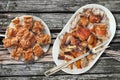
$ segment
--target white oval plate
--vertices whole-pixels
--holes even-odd
[[[45,31],[44,29],[44,33],[49,34],[51,38],[51,36],[50,31],[48,27],[44,21],[38,17],[30,15],[22,15],[24,16],[20,16],[19,18],[23,26],[24,22],[24,19],[22,19],[26,16],[32,16],[33,18],[33,20],[39,21],[43,24]],[[42,47],[44,51],[44,52],[48,52],[47,51],[49,48],[50,44],[49,44],[47,45],[46,45]],[[14,27],[14,24],[11,22],[9,26],[10,27]],[[8,47],[8,51],[11,52],[12,50],[11,46],[9,49]],[[5,38],[7,38],[6,34],[5,33]],[[36,59],[35,58],[35,60],[36,60]]]
[[[106,45],[106,46],[109,45],[109,44],[113,38],[115,34],[116,28],[116,23],[114,17],[110,11],[105,7],[101,5],[95,4],[89,4],[87,5],[86,5],[80,8],[75,12],[71,18],[67,23],[58,36],[62,35],[64,33],[69,31],[70,27],[68,26],[72,26],[70,24],[75,17],[78,13],[83,11],[83,9],[88,8],[98,8],[103,10],[107,16],[109,20],[109,24],[107,25],[109,25],[110,37],[107,44]],[[71,70],[67,68],[61,69],[65,72],[71,74],[79,74],[84,73],[90,69],[96,62],[102,54],[104,51],[105,50],[102,51],[97,55],[93,61],[91,61],[87,67],[80,69],[75,68],[75,67]],[[60,65],[61,64],[65,62],[62,60],[58,60],[58,55],[60,51],[60,47],[59,49],[60,44],[60,40],[57,36],[57,38],[54,43],[53,47],[52,52],[53,59],[56,65]]]

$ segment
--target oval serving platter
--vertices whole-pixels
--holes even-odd
[[[21,16],[18,16],[23,26],[24,22],[24,20],[23,22],[24,18],[23,20],[24,16],[32,16],[33,20],[39,21],[43,24],[44,28],[44,33],[49,34],[51,38],[51,36],[50,31],[47,25],[43,20],[38,17],[30,15],[25,15]],[[46,44],[48,45],[42,46],[42,47],[45,53],[46,52],[47,52],[49,48],[50,44]],[[14,27],[14,24],[11,22],[9,25],[9,27]],[[7,48],[10,53],[12,51],[12,47],[8,48]],[[5,33],[5,38],[7,38],[6,34]],[[35,59],[36,60],[38,60],[37,56]],[[22,57],[21,60],[23,61]]]
[[[55,41],[53,46],[52,53],[53,59],[55,63],[57,66],[65,62],[63,61],[65,60],[59,60],[58,57],[60,50],[60,41],[59,37],[66,32],[70,32],[69,31],[71,27],[71,24],[74,19],[78,13],[80,13],[84,10],[82,9],[91,8],[97,8],[102,9],[107,16],[109,20],[108,24],[109,26],[109,30],[110,36],[106,45],[106,46],[109,45],[109,44],[113,38],[115,34],[116,28],[116,23],[114,17],[110,11],[105,7],[101,5],[95,4],[90,4],[86,5],[78,9],[73,15],[62,30],[57,37]],[[61,70],[63,71],[70,74],[79,74],[84,73],[90,69],[97,61],[102,54],[103,54],[104,50],[102,51],[98,54],[97,55],[94,59],[94,60],[91,61],[87,67],[81,69],[73,68],[72,70],[68,68],[65,68]]]

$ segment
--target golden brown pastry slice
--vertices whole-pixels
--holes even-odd
[[[33,61],[34,59],[33,52],[31,48],[28,49],[23,51],[23,55],[24,61]]]
[[[21,29],[23,27],[21,23],[17,24],[15,26],[17,30]]]
[[[11,45],[16,46],[18,45],[18,38],[16,37],[12,37],[11,40]]]
[[[46,34],[37,34],[36,38],[37,42],[41,45],[45,45],[50,43],[51,41],[50,35]]]
[[[3,39],[4,47],[4,48],[8,48],[9,47],[18,45],[18,38],[14,37],[10,38],[7,38]]]
[[[34,55],[38,57],[39,57],[44,54],[44,53],[43,49],[38,45],[40,44],[36,44],[33,48]]]
[[[33,33],[30,33],[28,40],[31,42],[31,46],[32,45],[36,42],[35,35],[34,37]]]
[[[11,42],[10,38],[6,38],[1,41],[4,43],[4,48],[8,48],[8,47],[12,46],[11,43]]]
[[[19,41],[20,41],[20,44],[23,49],[26,49],[32,46],[35,42],[36,41],[33,33],[29,31],[25,33],[24,33],[22,37]]]
[[[31,46],[31,42],[29,40],[25,40],[23,37],[20,41],[20,44],[23,49],[26,49],[30,47]]]
[[[26,31],[23,35],[22,38],[26,39],[24,40],[28,39],[31,32],[30,31]]]
[[[19,30],[16,35],[19,39],[20,38],[25,34],[29,33],[29,30],[25,28],[23,28]]]
[[[29,33],[25,33],[23,36],[24,39],[30,41],[32,46],[34,44],[36,40],[34,34],[31,32],[27,32]]]
[[[8,37],[15,37],[17,33],[17,30],[14,28],[8,27],[6,31],[7,38]]]
[[[15,25],[20,23],[20,21],[18,17],[16,17],[16,18],[12,20],[12,23]]]
[[[33,26],[32,31],[36,33],[39,33],[44,30],[44,26],[42,25],[40,21],[35,21]]]
[[[11,53],[11,57],[16,60],[19,60],[21,55],[22,55],[23,51],[23,49],[19,47],[15,47],[12,51]]]
[[[16,18],[12,20],[12,22],[15,26],[17,30],[18,29],[22,28],[22,25],[19,18],[17,16]]]
[[[32,16],[25,16],[24,19],[24,28],[31,29],[33,24],[33,20]]]

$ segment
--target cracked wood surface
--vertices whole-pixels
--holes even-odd
[[[120,78],[120,62],[114,59],[119,59],[119,55],[117,56],[112,55],[110,54],[116,53],[120,54],[120,8],[120,1],[118,0],[93,0],[33,0],[0,0],[0,34],[4,34],[7,26],[10,22],[11,20],[17,16],[26,15],[32,15],[40,17],[48,26],[50,30],[52,37],[52,43],[50,44],[50,48],[46,54],[37,61],[29,64],[24,63],[24,62],[12,60],[9,55],[9,52],[7,51],[8,50],[3,48],[2,41],[3,37],[0,37],[0,80],[68,80],[66,79],[73,80],[82,80],[80,79],[88,80],[92,79],[99,80],[119,80]],[[86,4],[90,4],[88,3],[95,3],[100,4],[106,7],[111,10],[116,19],[117,24],[117,28],[116,33],[114,38],[110,44],[111,47],[106,50],[97,62],[90,70],[83,74],[79,75],[71,75],[67,74],[62,71],[58,72],[55,74],[49,77],[45,77],[44,74],[45,71],[55,66],[56,66],[52,58],[52,48],[54,41],[59,33],[67,22],[71,17],[76,10],[80,7]],[[113,52],[116,51],[118,52]]]
[[[14,12],[19,11],[29,12],[27,11],[32,12],[58,12],[56,11],[61,12],[66,12],[64,11],[68,12],[75,11],[81,6],[86,5],[84,4],[89,4],[93,3],[100,4],[115,12],[120,11],[119,6],[120,8],[120,1],[118,0],[108,0],[110,1],[106,0],[1,0],[0,3],[1,3],[0,6],[1,4],[0,9],[1,7],[0,11],[2,12],[3,11],[10,11]]]

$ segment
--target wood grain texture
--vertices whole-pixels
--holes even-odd
[[[42,57],[38,61],[31,63],[27,64],[23,62],[19,61],[20,62],[11,59],[7,50],[8,49],[4,49],[2,45],[3,43],[1,42],[3,38],[4,37],[0,37],[0,80],[91,80],[120,80],[120,62],[117,61],[112,58],[116,58],[116,56],[107,56],[108,54],[106,53],[115,53],[112,51],[116,50],[120,50],[120,5],[120,0],[74,0],[0,0],[0,34],[4,34],[7,27],[11,20],[17,16],[26,15],[32,15],[40,17],[48,26],[52,34],[52,43],[50,44],[50,48],[48,52]],[[55,66],[56,66],[52,58],[52,47],[55,40],[57,36],[62,29],[65,25],[69,19],[70,19],[74,12],[82,6],[88,4],[92,4],[90,3],[95,3],[100,4],[106,7],[111,10],[116,19],[117,25],[117,29],[116,34],[114,38],[110,44],[111,47],[107,49],[97,62],[90,70],[83,74],[79,75],[71,75],[67,74],[62,71],[58,72],[55,74],[49,77],[45,77],[43,73],[47,70]],[[119,51],[118,54],[120,53]]]
[[[0,68],[0,76],[20,76],[18,75],[24,76],[28,76],[32,75],[36,76],[34,75],[44,76],[44,72],[49,69],[55,66],[55,63],[53,62],[45,62],[47,63],[42,62],[40,63],[32,63],[27,65],[23,64],[19,64],[13,65],[12,64],[6,65],[1,65]],[[103,74],[107,74],[115,72],[113,73],[119,73],[120,71],[120,65],[119,67],[120,63],[118,61],[114,60],[111,58],[107,58],[103,57],[105,58],[100,58],[94,66],[95,67],[92,67],[88,72],[87,70],[86,74],[101,74],[99,73]],[[52,76],[61,75],[67,75],[65,72],[61,71],[58,72]]]
[[[0,1],[3,3],[2,5],[1,3],[1,7],[4,8],[3,10],[8,11],[12,11],[14,12],[18,11],[33,12],[65,12],[63,11],[68,12],[74,11],[73,12],[75,11],[82,6],[86,4],[97,3],[95,4],[100,4],[106,7],[112,11],[117,12],[115,11],[120,11],[119,6],[120,8],[120,1],[118,0],[113,0],[115,1],[111,0],[107,1],[109,0],[33,0],[35,1],[31,0],[5,0],[5,2],[4,0]],[[3,5],[4,3],[1,1],[3,1],[4,1],[4,2],[8,4],[5,4],[5,6]],[[2,12],[2,8],[1,10]]]
[[[47,24],[50,29],[55,29],[53,30],[62,29],[71,17],[73,14],[74,13],[21,13],[17,12],[19,13],[3,13],[5,14],[0,13],[0,27],[3,27],[0,29],[4,29],[2,30],[6,29],[6,28],[12,19],[13,19],[17,16],[28,15],[33,15],[39,17]],[[116,20],[117,24],[117,29],[120,29],[120,16],[119,18],[120,14],[113,14]]]
[[[60,75],[47,77],[43,76],[33,76],[21,77],[22,76],[18,77],[20,76],[16,77],[17,76],[11,77],[1,77],[0,80],[119,80],[120,78],[120,74],[118,73],[119,74],[113,73],[109,74],[89,74],[75,75]]]
[[[1,77],[0,80],[119,80],[120,79],[119,75],[120,77],[120,74],[116,74],[114,73],[112,74],[89,74],[75,75],[60,75],[47,77],[43,76],[34,76],[20,77],[15,77],[17,76],[13,77]]]

